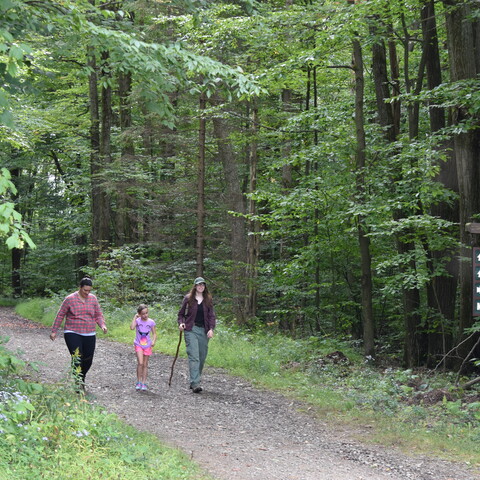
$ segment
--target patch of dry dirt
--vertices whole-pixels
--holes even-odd
[[[369,429],[350,431],[344,427],[328,424],[310,414],[308,406],[300,404],[275,393],[255,388],[244,380],[228,376],[218,369],[206,368],[203,381],[204,392],[194,395],[188,387],[186,360],[178,358],[171,387],[167,387],[173,358],[156,353],[152,356],[149,371],[150,392],[137,392],[134,388],[136,362],[133,347],[105,340],[100,332],[93,365],[86,380],[90,400],[103,406],[137,428],[151,432],[164,442],[182,449],[215,478],[224,480],[480,480],[480,471],[462,463],[454,463],[422,456],[407,456],[392,448],[362,444],[360,439],[369,435]],[[10,337],[5,347],[19,353],[24,360],[39,365],[38,378],[44,382],[57,382],[65,378],[69,363],[69,355],[61,335],[54,343],[49,338],[49,329],[26,320],[13,313],[12,309],[0,307],[0,335]]]

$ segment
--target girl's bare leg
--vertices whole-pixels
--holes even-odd
[[[145,355],[143,355],[143,367],[142,376],[143,380],[140,381],[144,384],[146,384],[148,371],[148,366],[149,356]]]
[[[144,366],[144,362],[147,357],[143,355],[143,351],[138,351],[136,352],[137,360],[137,382],[144,383],[142,379],[143,379]]]

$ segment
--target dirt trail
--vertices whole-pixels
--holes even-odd
[[[150,392],[138,392],[133,388],[136,362],[132,347],[105,340],[100,332],[92,369],[87,376],[87,391],[92,394],[93,400],[137,428],[151,432],[167,444],[181,448],[208,472],[219,480],[480,480],[480,470],[468,466],[420,456],[410,457],[390,448],[362,444],[357,438],[369,435],[368,429],[352,432],[346,428],[327,424],[309,414],[308,407],[277,394],[255,388],[246,381],[226,375],[220,370],[209,368],[204,372],[203,393],[193,395],[188,387],[186,361],[180,358],[176,363],[172,386],[168,387],[172,358],[156,353],[152,356],[149,371]],[[69,357],[62,335],[53,343],[49,338],[49,329],[26,320],[13,313],[12,309],[0,307],[0,335],[10,337],[5,347],[19,353],[24,360],[37,364],[39,380],[46,382],[56,382],[65,377],[69,364]],[[149,422],[145,418],[144,411],[154,412]],[[142,401],[142,409],[137,408]]]

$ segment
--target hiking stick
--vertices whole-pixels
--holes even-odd
[[[174,366],[178,357],[180,345],[181,345],[183,331],[180,331],[179,337],[179,341],[177,347],[176,352],[171,368],[171,372],[168,384],[170,388],[174,370]]]

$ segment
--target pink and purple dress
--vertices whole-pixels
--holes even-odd
[[[136,335],[134,340],[135,350],[137,351],[138,348],[141,348],[147,355],[151,354],[152,340],[150,335],[152,330],[156,325],[155,321],[149,318],[145,322],[140,318],[136,318]]]

